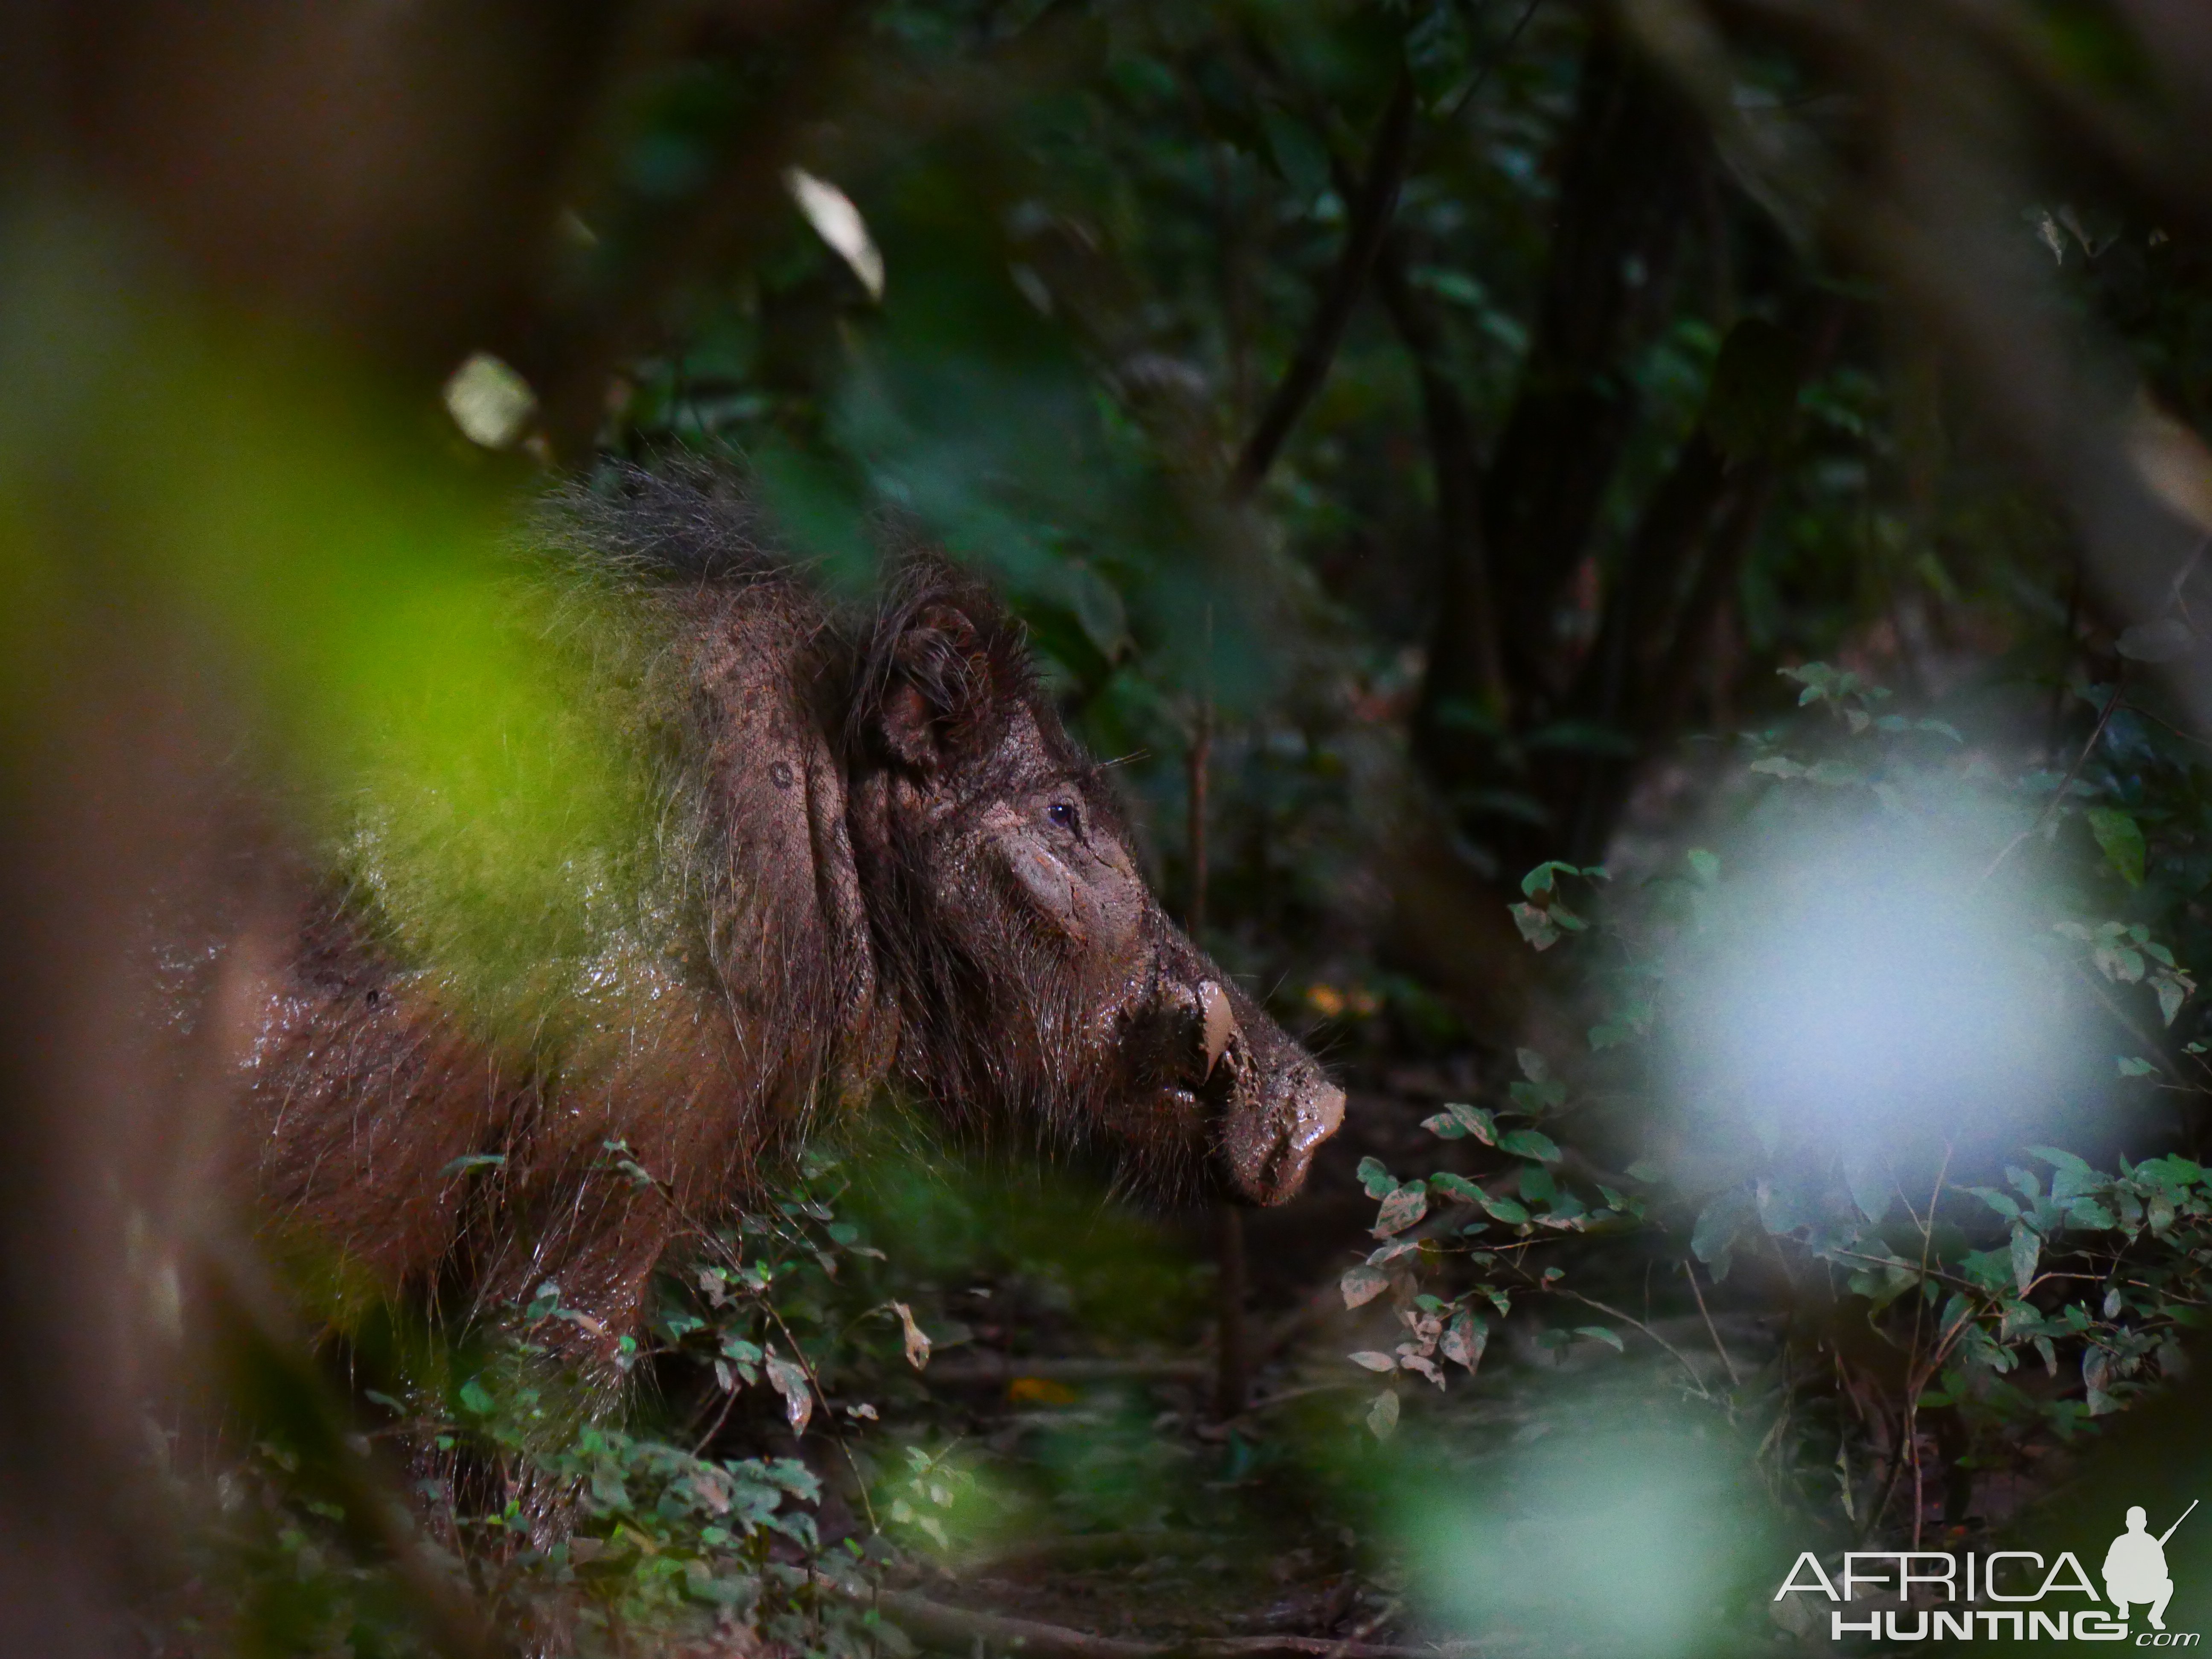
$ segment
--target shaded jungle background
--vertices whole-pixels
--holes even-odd
[[[27,1653],[1026,1650],[1062,1656],[1717,1651],[1826,1642],[1827,1603],[1771,1599],[1800,1551],[2042,1544],[2091,1556],[2130,1502],[2176,1516],[2212,1461],[2187,1345],[2212,1259],[2203,1028],[2191,973],[2212,944],[2201,547],[2212,531],[2212,18],[2184,0],[1437,0],[1437,3],[713,3],[68,7],[26,0],[0,73],[0,964],[1,1643]],[[1075,731],[1115,768],[1164,902],[1348,1083],[1352,1118],[1300,1200],[1241,1219],[1148,1214],[1014,1148],[945,1145],[895,1104],[818,1142],[778,1206],[673,1263],[625,1404],[578,1399],[532,1334],[567,1315],[553,1286],[501,1333],[431,1332],[253,1259],[204,1176],[224,1022],[150,1037],[149,962],[240,856],[214,826],[242,770],[326,841],[368,811],[420,825],[420,902],[485,975],[557,948],[581,845],[631,825],[619,786],[514,623],[511,527],[547,472],[693,453],[734,468],[828,586],[865,592],[877,523],[914,524],[1009,595]],[[2173,1543],[2179,1623],[2212,1549],[2209,1527]],[[517,732],[556,757],[532,777],[505,761]]]

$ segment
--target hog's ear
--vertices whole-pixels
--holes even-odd
[[[941,772],[971,757],[1001,696],[988,642],[969,611],[952,601],[935,600],[918,607],[900,630],[890,651],[885,685],[877,717],[878,738],[888,753],[898,761],[927,775]]]

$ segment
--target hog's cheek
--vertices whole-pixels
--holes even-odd
[[[1048,921],[1078,944],[1085,943],[1090,934],[1071,871],[1055,854],[1033,840],[1024,838],[1004,848],[1005,861],[1020,890]]]
[[[1091,944],[1100,958],[1098,965],[1101,978],[1121,973],[1135,973],[1148,964],[1144,943],[1147,935],[1146,921],[1158,911],[1156,902],[1121,848],[1112,845],[1085,860],[1083,899],[1091,919]]]

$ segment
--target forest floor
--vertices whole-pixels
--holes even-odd
[[[974,1449],[1000,1484],[1053,1494],[1021,1507],[1012,1528],[930,1559],[910,1553],[888,1580],[890,1619],[939,1650],[1020,1650],[1044,1659],[1139,1659],[1142,1651],[1255,1656],[1395,1650],[1503,1656],[1570,1650],[1537,1623],[1517,1631],[1510,1614],[1455,1619],[1435,1593],[1437,1565],[1409,1562],[1407,1518],[1423,1505],[1516,1485],[1513,1460],[1548,1437],[1575,1443],[1590,1431],[1703,1435],[1703,1416],[1721,1427],[1725,1365],[1750,1366],[1772,1347],[1762,1332],[1723,1322],[1734,1353],[1723,1360],[1708,1327],[1653,1322],[1675,1356],[1632,1333],[1626,1356],[1594,1342],[1543,1350],[1521,1321],[1500,1331],[1477,1378],[1455,1372],[1443,1395],[1407,1376],[1406,1426],[1386,1447],[1367,1429],[1364,1415],[1381,1380],[1347,1361],[1354,1348],[1389,1348],[1402,1336],[1386,1301],[1346,1311],[1336,1281],[1370,1249],[1375,1206],[1354,1171],[1370,1155],[1401,1170],[1422,1167],[1438,1145],[1419,1124],[1443,1099],[1474,1097],[1472,1062],[1352,1070],[1347,1126],[1318,1158],[1306,1192],[1280,1210],[1244,1212],[1249,1405],[1224,1420],[1215,1403],[1218,1323],[1194,1326],[1183,1349],[1109,1354],[1075,1325],[1024,1321],[1017,1356],[981,1340],[941,1355],[921,1378],[934,1436]],[[1194,1257],[1213,1248],[1203,1218],[1180,1221]],[[1019,1296],[1019,1286],[975,1285],[981,1304]],[[1047,1631],[993,1625],[992,1619],[1031,1620]]]

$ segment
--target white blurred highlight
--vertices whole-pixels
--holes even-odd
[[[881,301],[885,287],[885,264],[855,204],[836,186],[794,166],[785,172],[785,183],[797,205],[824,243],[843,258],[872,300]]]
[[[1697,1107],[1745,1115],[1771,1134],[1866,1146],[1923,1132],[1949,1139],[2021,1124],[2040,1109],[2057,1066],[2059,1014],[2047,963],[2031,948],[2036,927],[1987,892],[1970,854],[1899,837],[1869,845],[1861,839],[1772,858],[1713,900],[1709,925],[1686,988],[1686,1079]]]
[[[448,377],[442,392],[447,410],[465,437],[481,447],[497,450],[507,448],[522,436],[537,409],[536,395],[526,380],[503,360],[488,352],[475,352]]]
[[[1539,1652],[1577,1651],[1629,1659],[1692,1653],[1709,1640],[1743,1555],[1759,1543],[1759,1503],[1744,1474],[1741,1452],[1684,1425],[1670,1434],[1577,1433],[1565,1426],[1492,1469],[1464,1497],[1411,1505],[1404,1516],[1417,1593],[1429,1614],[1455,1632],[1515,1635]]]

